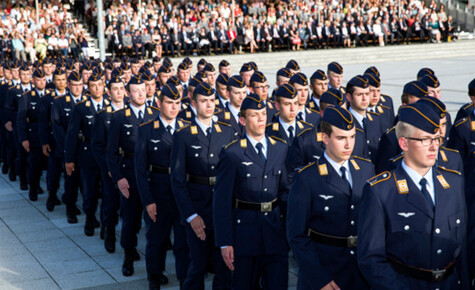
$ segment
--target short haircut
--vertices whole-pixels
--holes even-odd
[[[410,98],[411,97],[413,96],[407,93],[403,92],[401,96],[401,103],[404,104],[409,104]]]
[[[470,88],[468,92],[469,94],[469,96],[475,96],[475,88]]]
[[[402,121],[398,121],[398,122],[395,127],[396,135],[398,140],[403,137],[409,137],[411,136],[413,132],[415,127],[412,125],[408,123]]]
[[[322,120],[320,123],[320,129],[322,133],[324,133],[330,137],[332,133],[333,129],[331,124],[327,122]]]

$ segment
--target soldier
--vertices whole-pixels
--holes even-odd
[[[358,269],[356,254],[359,207],[365,182],[374,175],[374,167],[369,160],[351,155],[355,144],[355,121],[351,113],[339,106],[333,106],[326,109],[321,124],[322,138],[325,145],[325,150],[321,158],[301,169],[295,175],[289,198],[287,214],[287,235],[291,249],[299,265],[298,289],[370,289]]]
[[[300,67],[296,61],[292,59],[293,60],[288,61],[288,62],[285,67],[285,68],[289,70],[291,75],[292,76],[300,72]]]
[[[397,168],[389,172],[384,172],[370,179],[364,189],[360,212],[358,231],[358,262],[360,269],[372,288],[411,289],[466,289],[470,287],[468,283],[466,242],[467,234],[466,227],[468,218],[464,195],[463,180],[460,172],[434,166],[441,139],[439,132],[439,116],[434,110],[423,104],[415,104],[400,108],[399,119],[396,129],[399,144],[404,153],[404,159]]]
[[[342,87],[343,75],[343,69],[341,65],[336,62],[332,62],[328,64],[327,69],[327,74],[329,82],[328,87],[330,88],[334,88],[341,91],[344,95],[346,92],[345,88]]]
[[[251,87],[250,82],[250,80],[253,74],[254,74],[254,70],[251,64],[247,63],[246,63],[242,65],[242,66],[239,73],[240,75],[244,80],[247,87]]]
[[[142,141],[136,143],[135,154],[135,169],[137,181],[137,185],[143,205],[146,210],[144,217],[147,227],[146,264],[149,283],[149,289],[158,289],[169,279],[163,274],[166,256],[167,244],[170,231],[173,226],[174,237],[173,250],[175,257],[176,274],[181,288],[185,279],[189,263],[188,250],[185,232],[173,195],[170,183],[170,155],[173,144],[172,139],[176,131],[188,125],[186,121],[177,118],[180,107],[181,97],[177,89],[172,85],[166,84],[159,98],[160,113],[158,118],[143,124],[139,127],[137,139]]]
[[[250,82],[251,87],[249,87],[249,91],[256,94],[260,97],[267,109],[268,123],[272,122],[273,117],[278,111],[273,101],[269,100],[268,91],[269,93],[269,85],[267,79],[263,73],[257,70],[252,76]]]
[[[3,162],[2,167],[2,173],[7,174],[10,168],[10,164],[9,159],[11,159],[8,153],[8,139],[7,135],[8,131],[4,125],[7,121],[6,119],[5,108],[6,94],[7,96],[8,89],[10,82],[13,86],[11,65],[10,62],[5,62],[2,66],[3,68],[5,79],[1,81],[0,86],[0,122],[1,120],[0,130],[1,158]]]
[[[55,98],[51,107],[51,124],[56,145],[56,153],[60,156],[63,167],[65,163],[65,140],[68,127],[75,105],[80,102],[86,100],[86,98],[83,94],[83,84],[81,76],[77,71],[72,71],[68,78],[68,94],[61,96]],[[65,174],[64,179],[64,189],[65,191],[62,197],[62,201],[66,204],[66,213],[68,223],[78,223],[77,216],[80,212],[76,205],[80,181],[79,171],[79,167],[77,164],[75,170],[71,175]]]
[[[305,74],[299,72],[295,74],[290,78],[289,83],[290,85],[294,86],[297,92],[298,102],[299,106],[297,115],[296,119],[299,121],[305,121],[313,126],[317,126],[320,121],[320,114],[316,111],[305,107],[308,101],[309,87],[307,78]]]
[[[215,90],[205,82],[196,87],[194,91],[191,104],[196,108],[196,117],[192,119],[190,125],[176,132],[170,160],[172,189],[180,214],[182,222],[185,227],[187,241],[190,248],[190,254],[191,262],[183,285],[183,289],[204,289],[204,280],[210,255],[214,256],[215,268],[215,274],[213,284],[213,289],[220,289],[229,288],[230,278],[230,273],[226,268],[219,253],[219,249],[215,247],[211,204],[215,188],[217,167],[220,150],[234,138],[233,131],[227,124],[213,121],[212,117],[215,110]]]
[[[313,110],[318,111],[320,110],[320,98],[324,92],[328,90],[328,80],[324,71],[322,70],[318,70],[313,73],[313,74],[310,79],[311,85],[310,83],[310,88],[312,92],[312,95],[310,99],[307,104],[307,107]]]
[[[312,125],[304,121],[297,121],[296,117],[298,110],[298,103],[297,92],[295,88],[287,83],[278,88],[275,94],[276,102],[275,104],[279,111],[274,121],[266,126],[266,134],[284,140],[286,144],[290,147],[295,137],[308,128],[312,128]]]
[[[137,141],[137,133],[139,125],[154,119],[158,114],[158,110],[152,107],[145,107],[146,91],[145,81],[134,75],[128,85],[130,100],[128,108],[117,111],[113,114],[110,127],[107,138],[106,157],[107,165],[113,181],[117,186],[121,193],[120,206],[120,212],[122,219],[121,240],[120,244],[124,250],[124,260],[121,273],[125,276],[131,276],[134,272],[133,262],[140,258],[136,249],[137,243],[137,235],[141,226],[142,207],[136,181],[134,170],[134,157],[135,145]]]
[[[217,115],[219,120],[228,124],[233,128],[235,138],[241,137],[244,131],[242,126],[239,121],[241,104],[248,94],[246,92],[247,88],[244,81],[242,77],[238,75],[234,75],[229,78],[227,85],[227,92],[229,96],[229,101],[224,109]]]
[[[159,88],[157,89],[161,90],[163,86],[164,86],[172,74],[170,67],[169,67],[166,65],[162,65],[158,71],[157,73],[158,73]]]
[[[140,63],[138,58],[133,58],[130,63],[130,65],[132,77],[139,76],[139,71],[141,67]]]
[[[215,223],[216,243],[221,249],[222,256],[228,268],[232,271],[232,289],[255,289],[260,286],[264,289],[287,289],[288,277],[288,249],[285,233],[284,215],[287,201],[288,190],[287,176],[282,156],[286,155],[288,148],[284,141],[278,138],[269,136],[265,133],[266,119],[266,111],[262,100],[255,94],[250,94],[242,104],[240,121],[247,131],[242,138],[231,143],[222,151],[218,169],[217,184],[213,202],[213,218]]]
[[[47,57],[48,58],[43,59],[42,64],[44,73],[45,73],[47,85],[48,84],[53,82],[53,74],[55,70],[55,66],[51,60]]]
[[[379,106],[380,105],[382,105],[390,109],[393,113],[394,115],[394,107],[392,98],[390,96],[382,94],[380,94]],[[370,73],[376,76],[380,79],[381,77],[379,70],[374,66],[371,66],[365,70],[364,74]],[[392,122],[391,125],[393,124]]]
[[[80,69],[80,73],[81,75],[84,88],[84,92],[88,90],[88,80],[90,76],[92,73],[92,65],[89,61],[85,61],[81,66]]]
[[[192,102],[190,102],[190,97],[185,98],[184,96],[182,99],[182,110],[179,114],[178,117],[185,120],[190,121],[194,119],[196,115],[196,108],[194,107]],[[193,94],[195,89],[202,81],[200,77],[192,77],[190,80],[188,88],[188,93],[191,97]],[[184,104],[188,104],[186,108]]]
[[[381,128],[384,133],[393,126],[394,122],[394,113],[392,109],[388,107],[381,103],[383,98],[381,94],[381,82],[380,77],[372,73],[365,73],[363,76],[367,79],[369,83],[370,93],[370,98],[369,105],[367,110],[371,112],[380,114]],[[387,95],[384,101],[389,102],[389,98]]]
[[[197,64],[197,72],[201,72],[204,68],[206,66],[207,62],[204,58],[201,58]]]
[[[132,75],[131,68],[130,64],[127,62],[123,62],[120,68],[122,71],[122,72],[124,79],[124,83],[127,84],[128,84],[131,79]]]
[[[473,79],[468,85],[468,95],[470,98],[470,102],[462,106],[457,113],[454,123],[458,123],[456,122],[461,119],[469,116],[473,114],[474,110],[475,98],[475,79]]]
[[[146,87],[146,106],[149,107],[157,107],[158,98],[157,89],[157,83],[155,79],[149,70],[146,70],[141,76],[143,79],[145,83]]]
[[[224,74],[228,76],[229,78],[231,75],[231,67],[230,63],[226,60],[223,59],[219,64],[219,72],[220,74]]]
[[[123,82],[118,75],[113,75],[109,83],[110,99],[110,105],[98,112],[92,130],[91,145],[93,154],[100,169],[103,191],[102,200],[103,200],[101,224],[102,223],[101,233],[104,232],[104,246],[107,252],[111,253],[115,253],[115,245],[116,239],[115,232],[115,228],[118,222],[118,213],[120,205],[120,193],[113,182],[107,166],[106,155],[107,138],[113,113],[124,108],[125,87]]]
[[[91,147],[92,128],[94,123],[97,112],[101,111],[104,107],[110,104],[109,101],[103,98],[104,90],[104,83],[99,72],[95,69],[88,80],[88,86],[90,95],[87,99],[75,104],[68,127],[65,139],[65,164],[66,174],[71,176],[75,170],[80,170],[80,176],[83,198],[83,210],[86,215],[86,220],[84,228],[84,232],[86,236],[94,236],[94,229],[101,226],[95,215],[98,203],[98,199],[101,194],[100,179],[100,170],[98,165],[92,154]],[[67,205],[66,209],[68,218],[74,215],[74,208]],[[76,163],[79,168],[76,168]]]
[[[278,87],[283,86],[281,85],[286,84],[289,82],[291,75],[290,71],[286,68],[282,68],[278,70],[276,74],[276,88],[272,91],[271,98],[272,101],[275,101],[275,93]],[[272,119],[270,118],[268,118],[268,122],[272,121]]]
[[[362,157],[370,159],[374,161],[376,157],[378,149],[380,138],[383,133],[378,113],[373,113],[367,110],[370,103],[370,93],[368,80],[363,76],[357,75],[348,82],[346,92],[347,90],[346,96],[350,106],[349,110],[355,118],[355,124],[357,129],[363,130],[364,134],[364,139],[366,146]],[[359,140],[355,141],[359,143]]]
[[[47,170],[47,186],[48,194],[47,209],[51,211],[54,209],[54,205],[59,205],[59,201],[56,196],[60,185],[60,181],[62,170],[62,166],[61,162],[62,152],[58,152],[55,139],[53,132],[51,118],[51,108],[55,98],[66,95],[67,93],[67,84],[66,71],[57,68],[53,74],[53,82],[51,83],[53,88],[50,92],[40,99],[39,104],[39,137],[43,153],[47,158],[48,165]]]
[[[435,73],[432,69],[428,68],[421,68],[418,72],[416,77],[417,81],[420,81],[423,77],[427,75],[431,75],[434,76],[435,74]]]
[[[228,103],[229,103],[229,94],[227,89],[227,85],[230,76],[221,73],[217,78],[216,83],[216,95],[218,102],[216,102],[216,107],[221,110],[225,109],[226,108]]]
[[[427,86],[428,94],[428,95],[437,99],[441,100],[441,87],[440,82],[436,76],[435,75],[427,74],[419,81]],[[447,118],[447,132],[451,133],[450,132],[452,127],[452,122],[450,114],[448,114],[450,113],[446,114]]]
[[[188,66],[183,62],[179,64],[177,70],[177,77],[178,77],[184,91],[187,96],[188,93],[188,84],[190,76],[188,69]],[[181,95],[184,96],[186,95]]]
[[[216,72],[214,67],[211,63],[207,63],[205,67],[204,67],[202,71],[206,74],[207,83],[211,85],[210,86],[214,88],[215,87],[216,79]]]

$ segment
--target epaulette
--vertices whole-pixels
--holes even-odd
[[[111,106],[107,106],[106,109],[107,113],[112,113],[112,107]]]
[[[16,87],[16,89],[19,89],[17,90],[21,89],[21,87],[19,83]]]
[[[275,139],[275,140],[283,142],[285,144],[286,144],[288,143],[284,140],[274,136],[270,136],[270,138]]]
[[[54,100],[64,97],[64,95],[62,96],[58,96],[54,97]]]
[[[231,125],[227,123],[219,121],[216,122],[216,123],[227,126],[227,127],[231,127]]]
[[[152,108],[159,111],[161,110],[159,108],[154,106],[150,106],[150,108]]]
[[[471,103],[466,104],[463,108],[464,110],[469,108],[474,105],[472,104],[474,103],[469,102]]]
[[[179,118],[180,121],[190,124],[191,122],[181,118]]]
[[[468,118],[465,118],[461,119],[454,124],[454,127],[457,127],[462,124],[468,121]]]
[[[462,175],[462,173],[458,171],[450,169],[448,169],[444,167],[439,165],[438,168],[444,171],[454,173],[458,175]]]
[[[357,159],[368,162],[368,163],[372,163],[371,160],[364,158],[354,155],[353,154],[352,158]]]
[[[215,115],[216,115],[224,111],[220,109],[219,109],[212,114]]]
[[[311,111],[311,112],[319,114],[320,112],[311,108],[308,108],[307,106],[307,110]]]
[[[85,100],[81,101],[75,104],[76,107],[78,105],[84,103],[88,100]]]
[[[404,157],[404,154],[401,153],[401,154],[390,159],[391,162],[395,162]]]
[[[3,81],[2,79],[1,85],[4,85],[5,83],[4,79]]]
[[[298,173],[300,173],[305,170],[307,169],[315,164],[315,162],[312,162],[302,168],[298,170]]]
[[[308,128],[304,130],[297,135],[297,137],[301,136],[302,134],[312,129],[313,128]]]
[[[383,181],[387,180],[391,177],[391,173],[389,171],[385,171],[369,179],[368,182],[370,185],[371,186],[372,186]]]
[[[380,106],[386,109],[391,110],[391,108],[381,104]]]
[[[456,152],[454,153],[459,153],[459,151],[455,149],[448,148],[443,146],[439,146],[441,147],[439,148],[447,151]]]
[[[228,144],[223,148],[226,149],[231,145],[237,142],[239,140],[237,139],[233,141]]]
[[[380,114],[375,112],[369,111],[367,111],[367,113],[378,116],[380,116]]]
[[[140,127],[145,126],[146,125],[154,121],[155,120],[150,120],[150,121],[140,124],[139,128]]]
[[[300,122],[309,126],[313,127],[313,125],[309,123],[302,120],[300,120]]]
[[[56,95],[54,91],[52,93],[51,91],[51,96],[54,97],[56,96],[54,95]]]
[[[364,130],[358,128],[354,128],[357,130],[355,131],[359,131],[363,133],[364,133]]]
[[[188,125],[187,123],[184,127],[180,128],[177,130],[175,131],[178,132],[179,132],[186,128],[190,127],[189,123]]]
[[[387,134],[392,131],[395,130],[395,126],[394,126],[391,128],[387,131],[386,130],[386,134]]]
[[[11,81],[7,84],[10,86],[14,85],[13,84],[13,82]]]

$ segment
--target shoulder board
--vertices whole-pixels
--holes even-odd
[[[391,128],[387,131],[386,130],[386,134],[387,134],[392,131],[395,130],[395,126],[394,126]]]
[[[448,148],[443,146],[439,146],[441,147],[439,148],[447,151],[456,152],[454,153],[459,153],[459,151],[455,149]]]
[[[313,125],[307,122],[301,120],[300,122],[309,126],[313,127]]]
[[[154,122],[154,120],[150,120],[150,121],[140,124],[139,128],[140,127],[144,126],[152,122]]]
[[[111,103],[106,99],[105,98],[104,102],[107,106],[108,105]]]
[[[155,110],[159,110],[157,111],[161,110],[159,108],[154,106],[152,106],[148,107],[151,108]]]
[[[297,135],[297,137],[301,136],[302,134],[312,129],[310,128],[308,128],[304,130]]]
[[[307,108],[307,111],[314,113],[320,114],[318,113],[320,112],[312,108]]]
[[[458,121],[454,124],[454,127],[457,127],[462,124],[468,121],[468,118],[464,118]]]
[[[84,101],[81,101],[75,104],[77,107],[77,105],[82,104],[86,102],[86,100],[82,100]]]
[[[270,138],[283,142],[285,144],[286,144],[288,143],[284,140],[274,136],[270,136]]]
[[[90,107],[91,103],[88,99],[85,104],[86,107]]]
[[[129,108],[127,109],[125,109],[125,116],[127,117],[131,116],[131,109]]]
[[[55,99],[54,100],[60,99],[61,98],[65,96],[57,96],[53,98]]]
[[[48,89],[46,89],[45,92],[45,94],[50,94],[51,91]]]
[[[462,173],[458,171],[450,169],[448,169],[444,167],[439,165],[438,168],[444,171],[454,173],[458,175],[462,175]]]
[[[106,110],[107,110],[107,113],[112,113],[112,107],[110,106],[108,106]]]
[[[364,130],[358,128],[354,128],[357,130],[355,131],[359,131],[363,133],[364,133]]]
[[[18,84],[16,87],[16,89],[21,89],[21,86]]]
[[[186,123],[190,124],[191,122],[181,118],[179,118],[179,120],[185,123]]]
[[[391,177],[391,173],[388,171],[387,171],[380,173],[380,174],[373,177],[368,180],[368,181],[371,187],[372,186],[383,181],[387,180]]]
[[[375,112],[367,111],[367,113],[377,116],[380,116],[380,114]]]
[[[224,111],[220,109],[217,110],[212,114],[216,115]]]
[[[56,93],[55,95],[55,92],[51,92],[51,96],[54,97],[55,97]]]
[[[380,106],[388,110],[391,110],[391,108],[381,104]]]
[[[302,168],[298,170],[298,173],[300,173],[305,170],[309,168],[315,164],[315,162],[312,162]]]
[[[7,84],[10,86],[14,85],[13,84],[13,82],[11,81]]]
[[[470,103],[466,104],[464,107],[463,105],[463,109],[467,109],[471,107],[472,105],[473,107],[473,103]]]
[[[219,121],[216,122],[216,123],[227,126],[227,127],[231,127],[231,125],[227,123]]]
[[[22,95],[25,95],[31,92],[32,91],[25,91],[27,92],[23,92]]]
[[[354,155],[353,154],[352,158],[364,161],[371,163],[371,160],[364,158]]]
[[[391,162],[395,162],[404,157],[404,154],[401,154],[397,156],[390,159]]]
[[[175,131],[178,132],[179,132],[186,128],[190,127],[189,123],[188,125],[187,123],[185,126],[180,128],[177,130]]]
[[[233,141],[228,144],[224,147],[226,149],[231,145],[237,142],[239,140],[237,139]]]
[[[153,114],[153,110],[149,107],[147,108],[147,112],[150,116],[151,115]]]
[[[1,85],[4,85],[5,83],[4,79],[3,81],[2,79]]]

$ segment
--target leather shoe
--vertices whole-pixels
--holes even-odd
[[[2,166],[2,174],[7,174],[9,169],[9,168],[8,164],[4,162],[4,164]]]
[[[9,173],[9,180],[13,182],[14,181],[16,181],[16,176],[14,170],[10,170]]]
[[[25,183],[21,182],[20,185],[20,190],[24,191],[28,190],[28,186],[27,183]],[[37,192],[34,193],[37,194]]]
[[[49,197],[48,198],[46,202],[46,209],[51,212],[52,211],[54,210],[55,204],[53,199]]]
[[[106,227],[105,230],[104,242],[104,246],[107,252],[110,253],[114,253],[115,251],[115,244],[116,240],[115,233],[115,227]]]
[[[37,201],[38,197],[37,198],[37,193],[34,191],[30,190],[29,193],[29,199],[32,201]]]
[[[70,224],[74,224],[78,223],[78,220],[76,215],[72,214],[67,214],[67,222]]]
[[[94,234],[94,225],[93,216],[87,216],[86,218],[86,222],[84,228],[84,232],[86,236],[93,236]]]
[[[94,228],[100,228],[101,226],[100,222],[97,220],[95,216],[93,216],[93,222]]]
[[[167,285],[169,281],[168,282],[168,278],[162,273],[160,273],[159,276],[160,285]]]
[[[160,289],[160,284],[161,286],[159,275],[153,274],[148,274],[149,288],[149,290],[156,290]]]
[[[134,270],[132,253],[130,253],[130,250],[125,250],[125,254],[124,261],[122,267],[122,272],[123,276],[127,276],[125,277],[131,276],[134,274]]]
[[[72,211],[73,211],[75,215],[80,215],[81,213],[81,212],[75,204],[73,205],[72,206]]]
[[[137,250],[135,249],[137,248],[133,248],[132,257],[134,261],[138,261],[140,260],[140,256]]]

